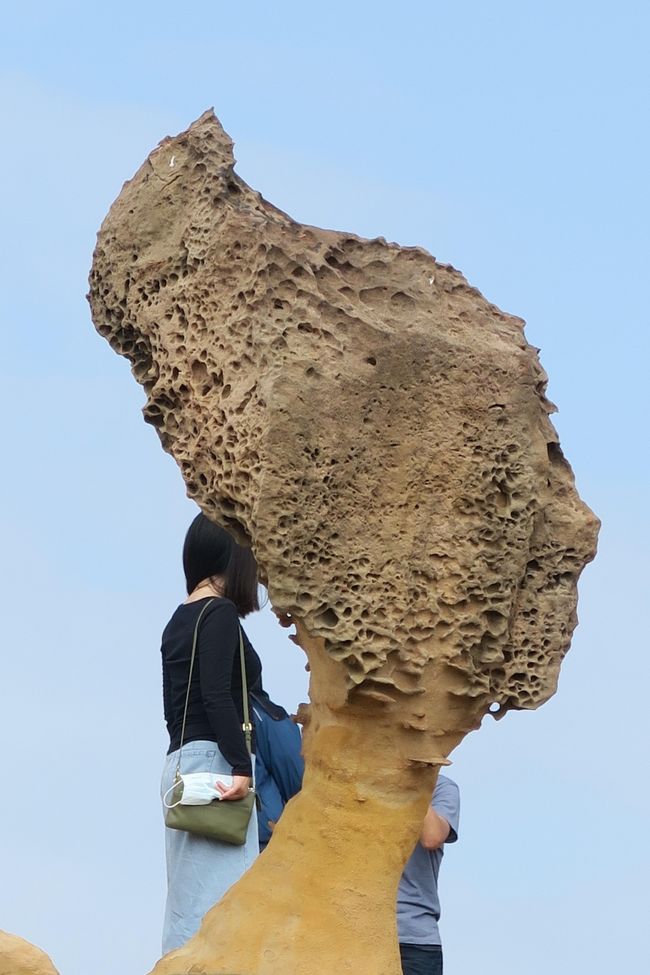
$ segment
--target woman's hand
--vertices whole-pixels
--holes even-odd
[[[251,778],[247,776],[233,775],[233,786],[227,787],[217,780],[216,787],[220,794],[221,800],[235,800],[245,798],[248,794],[251,784]]]
[[[285,628],[289,628],[295,625],[297,630],[297,624],[291,612],[274,609],[274,612],[281,626]],[[288,634],[288,638],[297,645],[300,646],[298,639],[297,633]]]
[[[282,627],[288,628],[295,624],[290,612],[285,612],[274,610],[279,623]]]

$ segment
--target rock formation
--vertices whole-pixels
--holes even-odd
[[[310,705],[304,708],[306,772],[304,790],[290,804],[267,851],[206,919],[195,939],[157,964],[156,975],[202,972],[218,975],[314,975],[326,972],[399,975],[393,904],[400,871],[414,844],[439,768],[467,732],[478,727],[485,713],[537,707],[552,696],[576,620],[577,579],[595,552],[598,521],[579,498],[549,417],[545,375],[523,332],[523,322],[490,305],[457,271],[421,250],[300,225],[249,188],[234,172],[233,144],[212,113],[206,113],[184,133],[164,140],[123,188],[99,232],[90,281],[93,322],[117,352],[127,357],[148,398],[143,413],[179,465],[191,498],[255,552],[276,611],[291,614],[311,668]]]
[[[59,975],[48,956],[37,947],[17,936],[0,931],[0,975]]]

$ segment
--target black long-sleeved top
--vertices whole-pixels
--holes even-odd
[[[188,707],[184,742],[199,740],[215,741],[236,775],[252,775],[251,762],[242,728],[243,707],[237,608],[230,600],[215,597],[201,618]],[[179,749],[194,630],[199,615],[207,601],[207,597],[178,607],[162,633],[162,651],[164,714],[170,738],[169,753]],[[249,688],[260,680],[262,663],[248,640],[244,635],[246,676]]]

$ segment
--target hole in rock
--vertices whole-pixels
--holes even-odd
[[[327,608],[318,614],[317,618],[318,622],[327,627],[332,628],[336,626],[338,622],[338,617],[335,611],[331,608]]]

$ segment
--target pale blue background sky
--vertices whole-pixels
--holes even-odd
[[[0,925],[47,948],[64,975],[143,975],[157,959],[164,889],[162,829],[156,791],[165,743],[160,704],[159,633],[182,592],[179,550],[192,511],[177,470],[139,414],[143,398],[127,367],[93,331],[84,297],[95,234],[112,200],[157,142],[213,105],[235,141],[239,174],[298,220],[426,247],[459,268],[492,302],[527,319],[528,340],[541,347],[564,450],[575,468],[579,490],[603,520],[600,556],[582,578],[579,628],[556,697],[538,712],[509,715],[468,738],[452,757],[464,800],[460,844],[449,850],[441,874],[447,975],[569,975],[648,970],[648,774],[646,716],[649,691],[646,552],[648,547],[648,124],[650,7],[643,1],[441,2],[214,3],[50,3],[23,1],[4,13],[0,39],[2,312],[3,472],[1,487],[3,635],[0,723],[4,747],[0,823]],[[291,709],[307,693],[301,659],[267,612],[250,625],[272,692]],[[85,788],[71,808],[79,775]]]

